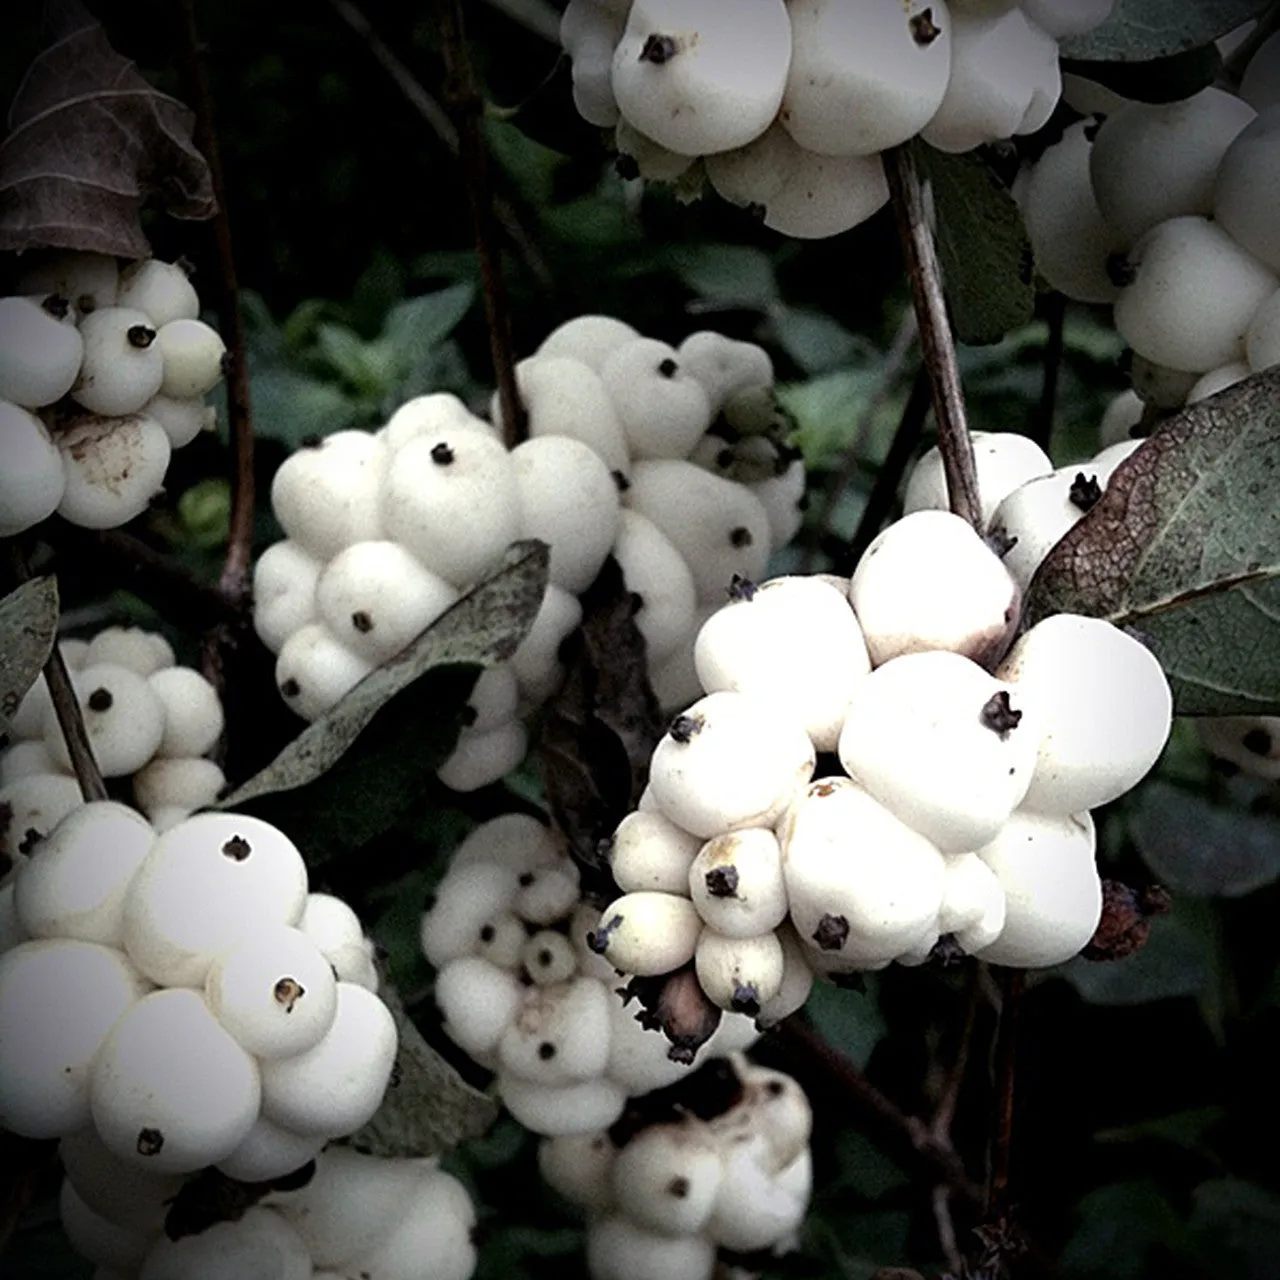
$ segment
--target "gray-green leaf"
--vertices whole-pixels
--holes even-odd
[[[1008,331],[1029,322],[1034,312],[1033,259],[1023,220],[1011,194],[995,172],[977,154],[947,154],[917,143],[913,150],[922,177],[931,183],[937,220],[937,243],[946,295],[957,340],[976,345],[998,342]]]
[[[1024,609],[1024,626],[1056,612],[1084,613],[1138,629],[1168,674],[1179,713],[1212,715],[1280,712],[1280,367],[1259,374],[1168,419],[1114,474],[1101,500],[1051,551],[1031,584]]]
[[[1121,0],[1107,20],[1093,31],[1064,41],[1060,48],[1062,58],[1138,62],[1167,56],[1205,45],[1257,15],[1267,7],[1266,0],[1178,0]]]
[[[529,630],[545,592],[549,554],[546,544],[532,540],[513,544],[502,567],[456,603],[407,648],[370,673],[334,707],[287,745],[268,767],[227,796],[218,807],[230,811],[260,797],[304,787],[322,777],[342,758],[381,708],[404,689],[434,668],[460,664],[487,667],[510,656]]]
[[[0,735],[6,733],[23,697],[39,676],[52,651],[56,637],[59,613],[59,598],[56,580],[53,576],[43,576],[24,583],[0,601]]]

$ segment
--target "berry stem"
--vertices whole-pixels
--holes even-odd
[[[476,83],[465,32],[462,0],[434,0],[437,30],[445,68],[444,97],[457,130],[459,149],[471,207],[475,244],[479,264],[490,345],[503,421],[505,442],[510,449],[527,438],[527,421],[516,383],[510,305],[503,272],[489,171],[489,159],[483,133],[484,101]]]
[[[1018,1021],[1025,980],[1024,971],[1015,969],[1002,969],[997,972],[1001,998],[995,1048],[995,1082],[996,1092],[987,1198],[987,1222],[995,1224],[1007,1221],[1011,1205],[1010,1177],[1013,1137]]]
[[[885,151],[883,159],[919,328],[925,366],[929,372],[938,437],[951,511],[969,522],[980,534],[984,531],[972,446],[968,432],[955,343],[947,315],[940,268],[933,237],[926,217],[921,183],[909,148],[904,145]]]
[[[109,799],[104,779],[94,756],[85,727],[82,712],[64,659],[56,642],[42,670],[75,776],[86,804]],[[32,575],[26,556],[15,541],[11,547],[11,559],[14,575],[19,583],[29,581]]]
[[[213,229],[219,276],[218,312],[222,319],[226,348],[225,367],[228,425],[232,444],[233,462],[228,543],[219,584],[220,593],[237,609],[247,609],[249,603],[255,504],[254,433],[245,326],[241,307],[223,170],[213,120],[211,88],[201,50],[194,0],[181,0],[188,77],[195,102],[195,140],[208,165],[216,204]]]

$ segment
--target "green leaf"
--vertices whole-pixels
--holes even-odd
[[[36,578],[22,584],[0,601],[0,736],[7,732],[11,720],[24,696],[38,678],[53,649],[56,638],[59,614],[59,597],[56,579],[49,575]]]
[[[324,716],[306,727],[266,768],[227,796],[218,808],[252,813],[288,831],[313,867],[344,851],[352,852],[388,828],[407,811],[455,743],[467,697],[480,669],[508,658],[531,627],[547,585],[548,548],[541,542],[513,543],[501,568],[462,598],[403,651],[373,671]],[[359,751],[348,750],[359,740]]]
[[[327,322],[319,325],[316,331],[316,341],[319,354],[323,361],[355,390],[363,394],[377,394],[381,391],[388,372],[385,359],[381,359],[355,331],[342,324]]]
[[[806,1007],[806,1012],[816,1028],[827,1042],[840,1051],[860,1069],[864,1069],[874,1049],[886,1032],[886,1026],[880,1013],[873,993],[841,988],[830,982],[815,983]]]
[[[363,417],[361,406],[336,386],[287,369],[268,368],[252,374],[251,383],[255,428],[258,435],[280,441],[294,450],[309,436],[322,436],[356,425]]]
[[[1103,1006],[1126,1007],[1169,998],[1200,995],[1208,991],[1214,976],[1213,946],[1193,905],[1178,901],[1172,914],[1154,919],[1147,943],[1122,960],[1097,962],[1075,957],[1060,970],[1088,1003]]]
[[[389,346],[397,363],[405,370],[426,359],[432,351],[451,334],[473,305],[476,294],[474,286],[468,283],[460,283],[436,292],[407,299],[396,304],[387,315],[381,337]]]
[[[1240,897],[1280,878],[1280,817],[1217,806],[1203,796],[1155,779],[1139,790],[1129,824],[1134,844],[1151,870],[1173,891],[1197,897]]]
[[[436,1156],[487,1131],[499,1113],[497,1101],[464,1082],[452,1066],[426,1042],[406,1012],[395,988],[385,981],[379,986],[379,995],[395,1017],[399,1038],[397,1056],[391,1083],[375,1116],[346,1141],[361,1152],[386,1158]]]
[[[778,301],[769,308],[770,325],[777,341],[807,374],[819,374],[838,369],[859,354],[865,355],[865,342],[837,321],[820,311],[809,308],[794,307]]]
[[[1086,614],[1138,629],[1165,667],[1179,714],[1265,714],[1280,711],[1280,662],[1276,658],[1280,612],[1280,367],[1262,372],[1169,418],[1114,474],[1101,500],[1051,551],[1031,583],[1024,607],[1024,627],[1058,611]]]
[[[1133,62],[1141,62],[1163,57],[1206,45],[1262,12],[1267,6],[1266,0],[1179,0],[1178,4],[1163,0],[1120,0],[1107,21],[1092,31],[1066,40],[1060,46],[1062,58]]]
[[[1062,1272],[1069,1277],[1097,1277],[1102,1280],[1134,1280],[1143,1273],[1144,1263],[1149,1252],[1158,1247],[1174,1248],[1185,1239],[1187,1232],[1179,1214],[1152,1182],[1134,1181],[1102,1186],[1085,1196],[1078,1208],[1082,1221],[1065,1247],[1061,1259]]]
[[[763,311],[780,296],[771,258],[763,251],[752,246],[724,244],[703,244],[681,247],[672,254],[672,262],[678,276],[698,297],[711,306],[729,308],[737,307]]]
[[[1205,1274],[1238,1277],[1242,1280],[1268,1280],[1275,1275],[1276,1258],[1280,1256],[1280,1200],[1273,1191],[1241,1178],[1224,1178],[1203,1182],[1193,1190],[1190,1226],[1202,1243],[1209,1246],[1214,1252]]]
[[[1098,1132],[1094,1139],[1100,1143],[1119,1144],[1154,1139],[1191,1151],[1205,1151],[1207,1134],[1223,1121],[1227,1114],[1226,1107],[1216,1105],[1193,1109]]]
[[[1021,215],[1010,193],[995,171],[974,153],[948,154],[916,143],[913,152],[922,177],[931,183],[937,220],[937,245],[956,340],[977,345],[998,342],[1007,331],[1030,322],[1034,311],[1033,257]]]

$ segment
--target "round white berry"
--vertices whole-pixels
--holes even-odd
[[[637,463],[633,469],[631,487],[624,495],[624,503],[657,525],[685,559],[692,572],[699,600],[721,602],[735,575],[755,582],[762,576],[772,548],[768,516],[758,498],[743,486],[709,473],[692,462],[673,459],[655,459]]]
[[[799,720],[788,717],[774,702],[731,690],[709,693],[676,718],[652,754],[650,780],[654,798],[667,818],[694,834],[708,837],[742,827],[768,825],[781,813],[811,776],[815,760],[814,747]]]
[[[538,1145],[538,1169],[543,1181],[555,1191],[583,1209],[597,1213],[604,1212],[612,1206],[611,1172],[616,1150],[607,1133],[602,1132],[558,1135],[543,1138]]]
[[[309,1049],[290,1057],[269,1059],[262,1063],[262,1112],[269,1119],[295,1132],[335,1137],[351,1133],[369,1121],[377,1111],[389,1083],[399,1042],[395,1022],[386,1005],[374,994],[355,984],[337,983],[335,1018],[321,1039]]]
[[[499,1071],[497,1080],[498,1090],[505,1107],[520,1124],[538,1134],[581,1134],[608,1127],[620,1117],[626,1105],[627,1093],[613,1078],[599,1076],[565,1085],[548,1085]]]
[[[158,423],[145,416],[111,417],[90,416],[76,419],[58,434],[56,442],[63,462],[65,489],[56,511],[70,523],[93,529],[115,528],[139,516],[162,489],[171,453],[170,440]]]
[[[791,155],[782,184],[765,203],[764,225],[779,233],[801,239],[824,238],[838,234],[867,220],[888,202],[889,192],[880,155],[860,156],[855,155],[827,156],[797,147]]]
[[[115,1268],[127,1273],[135,1272],[151,1243],[151,1236],[147,1233],[118,1224],[104,1217],[87,1205],[69,1178],[64,1178],[58,1196],[60,1223],[73,1249],[80,1255],[101,1268]]]
[[[1280,363],[1280,290],[1279,289],[1259,306],[1252,319],[1246,334],[1246,352],[1249,370],[1256,372]]]
[[[713,410],[703,382],[684,366],[678,349],[655,339],[640,337],[615,349],[602,364],[601,379],[614,404],[632,455],[638,458],[685,458],[710,424]]]
[[[161,634],[130,626],[107,627],[95,635],[84,650],[80,669],[104,663],[126,668],[145,678],[158,671],[175,665],[176,658],[172,647]]]
[[[578,439],[600,456],[610,471],[625,476],[631,467],[628,444],[613,401],[599,373],[583,361],[570,356],[539,354],[516,363],[518,394],[527,413],[527,433],[529,437],[561,435]],[[496,426],[503,427],[500,399],[495,391],[491,404],[491,416]]]
[[[641,1131],[621,1148],[611,1164],[612,1198],[634,1222],[666,1236],[687,1236],[701,1232],[712,1212],[721,1178],[721,1155],[703,1124],[691,1118],[681,1123],[653,1125]]]
[[[860,559],[851,578],[850,597],[874,666],[900,654],[946,648],[982,663],[1002,653],[1018,620],[1020,590],[998,557],[965,521],[949,512],[921,510],[905,516],[880,533]]]
[[[1115,7],[1117,0],[1076,0],[1067,6],[1053,0],[1021,0],[1021,5],[1028,18],[1058,42],[1091,31],[1106,21]]]
[[[1058,613],[1041,621],[1020,637],[996,673],[998,678],[1016,685],[1034,705],[1044,734],[1029,789],[1022,803],[1026,809],[1057,815],[1073,814],[1112,801],[1135,785],[1153,766],[1168,739],[1172,721],[1172,695],[1158,659],[1140,642],[1103,619]]]
[[[103,777],[112,778],[126,776],[141,768],[157,754],[163,740],[165,725],[164,704],[145,678],[126,668],[99,662],[72,674],[71,680],[80,708],[90,747]],[[44,741],[55,761],[66,770],[71,767],[70,755],[55,711],[51,706],[44,717]]]
[[[178,398],[163,394],[157,394],[146,403],[140,412],[158,423],[166,433],[173,449],[186,447],[204,431],[211,430],[210,413],[215,415],[212,421],[216,423],[216,410],[199,397]]]
[[[1098,429],[1098,444],[1104,448],[1121,441],[1131,439],[1131,429],[1137,427],[1143,416],[1144,401],[1133,388],[1129,388],[1113,396],[1107,405]]]
[[[135,876],[125,908],[124,935],[126,950],[140,970],[155,981],[171,986],[202,985],[217,954],[270,925],[295,924],[301,916],[307,895],[307,872],[299,851],[281,831],[258,818],[230,813],[202,813],[189,818],[160,835]]]
[[[478,1058],[492,1053],[519,1010],[522,994],[520,982],[513,973],[478,955],[464,955],[450,961],[439,970],[436,978],[434,997],[443,1017],[443,1029],[450,1039],[471,1056]]]
[[[607,1066],[609,1049],[609,999],[607,989],[595,979],[583,976],[558,984],[544,986],[536,984],[525,989],[518,1012],[500,1036],[496,1047],[499,1070],[507,1075],[548,1085],[564,1085],[601,1076]]]
[[[62,1138],[58,1145],[58,1155],[67,1179],[83,1202],[93,1213],[128,1230],[152,1236],[161,1231],[171,1202],[184,1183],[180,1175],[156,1173],[115,1156],[104,1143],[93,1125],[89,1124]]]
[[[758,586],[741,584],[730,603],[709,617],[698,633],[693,653],[699,681],[706,691],[733,690],[773,702],[802,724],[817,750],[834,750],[853,688],[871,668],[859,623],[846,595],[818,578],[795,575],[772,579]]]
[[[773,930],[785,919],[788,908],[780,845],[773,831],[763,828],[749,828],[715,837],[702,846],[688,868],[685,887],[704,922],[723,936],[747,939]]]
[[[615,830],[609,845],[609,864],[614,881],[624,893],[648,890],[679,894],[689,893],[690,868],[702,845],[702,838],[689,834],[658,812],[634,812],[627,815]]]
[[[228,1156],[248,1134],[258,1114],[261,1081],[255,1061],[217,1022],[198,993],[185,988],[154,991],[137,1002],[115,1023],[93,1062],[89,1093],[94,1124],[106,1145],[119,1157],[162,1173],[191,1172]]]
[[[137,413],[161,389],[164,379],[164,360],[157,342],[157,329],[142,311],[116,306],[97,309],[82,319],[80,329],[83,345],[83,357],[78,377],[70,392],[74,400],[94,415],[119,416]]]
[[[226,346],[219,334],[203,321],[191,318],[178,318],[158,327],[156,341],[163,360],[163,379],[160,390],[164,395],[177,399],[200,397],[212,390],[222,378]]]
[[[687,636],[692,626],[696,607],[696,589],[693,574],[683,557],[662,531],[651,521],[636,511],[625,509],[620,512],[620,527],[611,551],[622,570],[626,587],[639,601],[635,622],[645,640],[646,657],[649,662],[659,662],[671,655]]]
[[[232,1153],[217,1164],[218,1171],[240,1182],[261,1182],[279,1178],[301,1168],[316,1157],[327,1140],[324,1136],[294,1134],[259,1115],[247,1135]]]
[[[1024,593],[1027,589],[1036,571],[1052,549],[1101,497],[1103,483],[1093,465],[1086,463],[1080,466],[1067,466],[1030,480],[1006,495],[992,516],[989,528],[999,544],[1009,546],[1001,558],[1006,568]]]
[[[570,939],[563,933],[554,929],[540,929],[527,937],[520,951],[519,962],[521,970],[535,985],[546,986],[567,982],[574,977],[578,970],[577,951]]]
[[[766,509],[773,546],[780,548],[789,543],[801,529],[804,519],[807,476],[803,457],[795,457],[782,472],[748,484],[751,491]]]
[[[794,49],[779,119],[800,145],[819,154],[868,156],[905,142],[927,124],[942,103],[951,72],[950,18],[946,4],[902,4],[900,0],[866,0],[853,6],[840,0],[807,0],[789,5]]]
[[[713,415],[734,397],[743,392],[773,387],[774,375],[773,364],[768,352],[757,343],[735,339],[712,330],[698,330],[684,337],[676,351],[682,370],[698,380],[706,391]]]
[[[0,477],[0,536],[9,537],[35,525],[53,513],[62,502],[66,483],[61,456],[44,424],[34,414],[15,404],[0,399]]]
[[[779,829],[791,917],[797,935],[812,954],[811,962],[837,972],[882,967],[915,944],[935,926],[944,888],[945,864],[942,854],[925,837],[907,826],[852,780],[831,777],[811,784],[789,811]]]
[[[426,959],[437,969],[461,956],[473,953],[481,941],[480,933],[487,921],[510,908],[519,889],[518,874],[513,868],[485,860],[452,866],[436,888],[431,906],[424,913],[420,924],[419,939]]]
[[[553,694],[563,680],[564,670],[559,658],[560,645],[578,626],[582,617],[582,607],[576,595],[549,582],[537,612],[528,632],[509,660],[522,696],[532,702],[540,703]]]
[[[456,586],[470,585],[492,570],[507,545],[520,536],[519,491],[510,455],[496,438],[468,428],[419,435],[398,449],[383,487],[383,511],[386,531],[431,570]]]
[[[9,819],[0,831],[0,853],[14,863],[34,850],[37,845],[65,816],[84,805],[84,797],[75,778],[63,774],[41,773],[19,778],[0,788],[0,802],[8,811]]]
[[[944,896],[938,919],[938,935],[951,935],[964,952],[971,954],[991,944],[1003,931],[1007,909],[1004,888],[990,867],[975,853],[964,853],[947,858]]]
[[[1136,244],[1125,259],[1135,278],[1120,293],[1114,308],[1115,325],[1128,344],[1145,357],[1171,368],[1197,374],[1244,357],[1246,332],[1257,309],[1279,285],[1276,275],[1219,225],[1201,216],[1174,217],[1153,227]]]
[[[142,996],[148,987],[121,952],[93,943],[70,939],[40,939],[21,943],[0,956],[0,1124],[22,1137],[43,1139],[61,1137],[90,1123],[90,1074],[112,1028]]]
[[[1210,215],[1213,211],[1214,183],[1223,154],[1236,136],[1256,117],[1253,108],[1233,94],[1212,86],[1179,101],[1157,104],[1130,102],[1107,116],[1097,131],[1089,166],[1098,207],[1121,245],[1131,245],[1158,223],[1182,215]]]
[[[579,594],[593,582],[618,533],[620,518],[617,485],[605,462],[588,446],[568,436],[544,436],[526,440],[509,454],[519,494],[521,536],[541,539],[550,546],[550,581],[566,590]]]
[[[186,270],[181,265],[152,258],[134,262],[120,273],[116,305],[135,309],[146,314],[158,329],[173,320],[198,318],[199,312],[199,299]]]
[[[598,372],[608,355],[618,347],[639,337],[639,332],[629,324],[611,316],[589,313],[573,317],[550,332],[537,349],[536,356],[567,356],[581,361]],[[583,0],[572,0],[572,3],[582,4]]]
[[[16,740],[0,753],[0,789],[26,776],[62,773],[63,769],[55,762],[43,739],[29,740]]]
[[[1020,812],[1014,816],[994,841],[976,852],[994,873],[1005,893],[1006,915],[1004,926],[995,941],[977,951],[979,957],[991,963],[1035,969],[1061,963],[1077,953],[1092,937],[1101,916],[1102,892],[1095,860],[1095,828],[1089,813],[1057,816]]]
[[[337,983],[327,960],[311,940],[297,928],[281,925],[263,928],[218,955],[205,978],[204,991],[208,1007],[239,1044],[260,1059],[283,1058],[312,1048],[328,1031],[336,1017]]]
[[[437,778],[447,788],[460,792],[473,791],[496,782],[519,766],[528,753],[528,731],[522,720],[510,718],[495,726],[484,730],[463,729],[454,751],[437,770]]]
[[[79,373],[83,354],[83,341],[66,299],[56,295],[46,297],[16,295],[0,298],[0,399],[31,409],[52,404],[70,391]]]
[[[721,1009],[752,1016],[758,1013],[763,1003],[773,998],[781,988],[784,962],[780,941],[772,931],[745,937],[724,935],[705,925],[698,940],[694,958],[698,981],[707,997]]]
[[[256,1205],[234,1220],[217,1222],[198,1233],[172,1240],[164,1235],[153,1244],[138,1273],[138,1280],[239,1280],[252,1275],[271,1276],[273,1280],[311,1280],[314,1270],[305,1244],[298,1232],[280,1215]]]
[[[374,944],[365,935],[359,918],[349,905],[337,897],[323,893],[309,893],[297,927],[311,939],[337,972],[340,981],[355,982],[376,992],[378,981],[373,959]]]
[[[776,932],[783,954],[783,972],[779,988],[773,997],[763,1003],[755,1020],[756,1026],[763,1029],[773,1026],[806,1005],[815,980],[815,974],[809,962],[807,950],[797,937],[793,926],[788,920]]]
[[[711,1240],[722,1247],[746,1252],[767,1248],[789,1237],[800,1225],[807,1211],[812,1182],[811,1156],[806,1147],[786,1169],[774,1174],[766,1168],[768,1144],[763,1135],[752,1135],[751,1140],[732,1149],[725,1160],[722,1180],[707,1231]]]
[[[124,903],[133,877],[154,843],[155,833],[138,813],[113,801],[87,803],[68,814],[48,834],[16,876],[14,907],[22,926],[31,937],[68,937],[118,948],[122,941]]]
[[[164,733],[157,754],[168,758],[189,758],[203,756],[214,747],[222,733],[224,725],[224,714],[217,690],[199,671],[189,667],[175,666],[156,672],[146,682],[160,700],[164,714]]]
[[[744,145],[767,128],[780,107],[792,49],[791,28],[784,0],[746,0],[729,10],[714,0],[635,0],[614,53],[612,84],[618,106],[625,119],[669,149],[691,157]]]
[[[1041,447],[1028,437],[1012,432],[988,432],[976,431],[971,433],[976,473],[984,521],[989,523],[1000,502],[1011,492],[1028,481],[1053,472],[1053,463]],[[926,509],[948,511],[948,495],[940,450],[934,445],[917,461],[908,477],[904,498],[904,514]]]
[[[56,294],[67,298],[82,318],[97,309],[113,307],[117,304],[120,272],[115,256],[79,251],[60,251],[47,256],[23,273],[19,282],[19,292],[26,294]]]
[[[625,26],[625,13],[617,14],[594,0],[570,0],[561,17],[559,29],[560,42],[572,61],[573,98],[579,113],[590,123],[603,128],[611,127],[617,123],[618,113],[611,82],[613,50]]]
[[[605,908],[588,943],[592,950],[601,955],[618,970],[640,976],[665,974],[692,960],[703,924],[697,910],[686,896],[655,891],[638,891],[623,895]]]
[[[313,721],[321,717],[374,669],[374,664],[341,643],[322,622],[310,622],[303,625],[288,637],[280,649],[275,668],[276,685],[289,707],[304,720]]]
[[[305,444],[278,467],[271,484],[271,506],[286,535],[319,561],[325,561],[348,545],[381,537],[380,494],[390,455],[387,445],[376,436],[354,430],[334,433],[312,444]]]
[[[746,145],[704,157],[704,170],[711,185],[722,198],[741,207],[764,210],[772,199],[787,185],[792,169],[798,166],[802,151],[781,124],[776,122]]]
[[[295,542],[287,539],[272,544],[255,562],[253,577],[253,622],[256,633],[271,653],[278,655],[291,634],[316,619],[315,589],[324,565]]]

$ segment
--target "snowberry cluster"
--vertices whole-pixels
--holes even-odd
[[[960,152],[1012,135],[1033,133],[1048,120],[1061,94],[1057,41],[1090,30],[1108,18],[1115,0],[1083,0],[1069,5],[1046,0],[937,0],[738,0],[570,0],[561,22],[561,42],[572,58],[573,91],[578,110],[588,122],[612,131],[616,148],[639,176],[687,184],[699,171],[722,198],[761,210],[767,227],[806,239],[832,236],[867,219],[889,199],[880,153],[917,135],[943,151]]]
[[[109,627],[87,640],[64,640],[59,647],[68,668],[94,758],[105,779],[132,777],[132,801],[159,832],[215,801],[226,781],[219,765],[206,758],[222,734],[225,716],[216,690],[198,670],[177,664],[173,650],[162,635],[131,627]],[[10,724],[11,745],[0,752],[0,805],[8,805],[8,825],[0,834],[0,852],[21,853],[82,801],[46,683],[40,679],[26,694]]]
[[[702,330],[672,348],[611,317],[586,315],[558,327],[516,371],[530,437],[509,452],[500,441],[497,403],[492,425],[445,392],[406,402],[377,433],[343,430],[287,458],[272,481],[272,504],[288,538],[267,550],[255,566],[255,627],[277,659],[277,684],[289,704],[306,719],[316,719],[372,669],[394,655],[496,566],[511,541],[536,537],[550,545],[550,583],[531,632],[510,661],[483,674],[470,699],[474,717],[439,776],[462,791],[489,783],[520,764],[528,743],[520,709],[548,698],[563,675],[557,650],[583,616],[577,596],[590,585],[611,553],[640,604],[635,619],[646,643],[650,676],[660,695],[687,665],[700,612],[719,600],[734,575],[755,576],[799,527],[805,472],[796,452],[778,443],[771,360],[761,347]]]
[[[807,1210],[813,1180],[809,1144],[813,1114],[803,1090],[788,1075],[750,1063],[740,1052],[729,1058],[743,1089],[729,1109],[706,1119],[687,1111],[677,1119],[651,1124],[617,1144],[609,1132],[544,1137],[539,1148],[539,1169],[548,1184],[587,1213],[586,1256],[591,1280],[711,1280],[719,1247],[742,1253],[788,1250]]]
[[[315,1172],[299,1190],[274,1192],[239,1217],[172,1240],[165,1232],[165,1220],[184,1185],[182,1177],[142,1171],[115,1156],[89,1129],[62,1140],[58,1149],[66,1173],[60,1199],[61,1221],[73,1248],[98,1266],[97,1280],[243,1280],[250,1276],[270,1276],[274,1280],[344,1280],[353,1275],[369,1280],[470,1280],[477,1258],[472,1236],[476,1211],[463,1185],[431,1159],[375,1158],[343,1146],[330,1146],[315,1157]]]
[[[519,1123],[540,1134],[581,1134],[609,1126],[621,1115],[628,1098],[676,1083],[705,1061],[748,1046],[760,1034],[750,1017],[728,1014],[696,1052],[672,1056],[670,1043],[659,1031],[645,1028],[625,988],[630,978],[591,950],[587,938],[600,913],[580,899],[578,867],[547,827],[528,815],[508,814],[477,827],[457,849],[420,926],[423,952],[437,971],[435,994],[447,1035],[481,1065],[494,1071],[503,1102]],[[772,1021],[802,1005],[810,989],[807,982],[796,998],[760,1011]]]
[[[199,319],[199,300],[183,266],[144,258],[120,269],[116,259],[91,253],[60,253],[32,269],[20,280],[17,293],[0,301],[0,537],[19,533],[56,512],[72,523],[94,529],[117,527],[138,516],[161,490],[172,450],[186,445],[210,424],[214,410],[203,399],[221,379],[225,347],[218,333]]]
[[[926,960],[940,942],[993,962],[1023,967],[1050,966],[1074,955],[1091,938],[1102,910],[1091,810],[1136,785],[1158,758],[1171,728],[1171,692],[1158,662],[1139,641],[1103,620],[1066,614],[1048,617],[1013,641],[1021,595],[1014,577],[983,538],[954,514],[925,507],[905,515],[873,541],[848,582],[820,575],[740,584],[733,600],[704,623],[694,653],[704,696],[676,717],[652,756],[648,791],[614,837],[614,875],[624,893],[601,914],[591,944],[611,963],[629,972],[653,976],[692,962],[707,997],[724,1009],[748,1011],[765,1006],[785,984],[788,944],[797,941],[814,972],[834,974]],[[835,754],[843,770],[814,778],[818,752]],[[633,833],[643,832],[643,875],[631,870]],[[986,499],[999,511],[1006,497],[995,488]]]
[[[1184,100],[1158,105],[1117,99],[1105,116],[1078,120],[1034,163],[1023,169],[1014,185],[1041,275],[1055,288],[1077,301],[1114,304],[1114,324],[1133,352],[1133,390],[1115,403],[1104,426],[1104,443],[1120,438],[1140,420],[1144,402],[1167,411],[1199,400],[1280,361],[1280,121],[1280,76],[1266,84],[1265,65],[1280,67],[1280,42],[1272,40],[1254,56],[1250,100],[1212,86]]]
[[[378,995],[371,949],[353,912],[337,898],[308,892],[307,871],[298,849],[276,828],[250,816],[209,812],[188,818],[159,835],[136,811],[110,800],[75,808],[19,862],[12,875],[12,930],[0,960],[0,1126],[27,1138],[60,1138],[104,1150],[134,1179],[169,1178],[212,1166],[244,1182],[276,1178],[308,1163],[329,1139],[351,1133],[372,1117],[388,1083],[399,1040],[392,1015]]]

